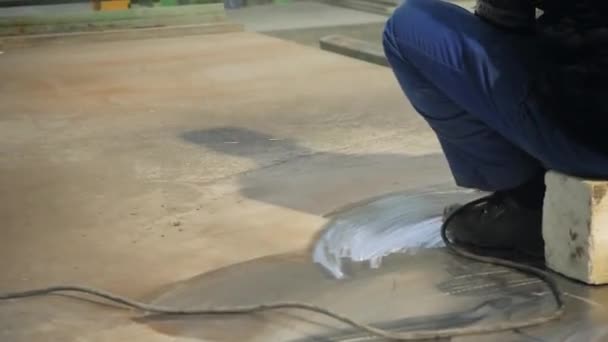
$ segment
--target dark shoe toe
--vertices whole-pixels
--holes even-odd
[[[473,204],[469,204],[464,206],[454,205],[447,207],[444,211],[444,221],[448,220],[447,232],[449,237],[457,243],[477,247],[489,249],[514,250],[531,255],[538,256],[543,254],[543,246],[541,222],[542,210],[531,210],[520,206],[509,198],[495,195],[487,197],[484,201]]]

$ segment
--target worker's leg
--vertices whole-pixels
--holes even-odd
[[[535,49],[534,37],[506,33],[489,25],[467,11],[452,4],[437,0],[409,0],[398,9],[387,23],[384,38],[386,55],[403,89],[411,102],[437,133],[456,179],[459,185],[493,191],[509,189],[518,186],[538,174],[539,170],[547,168],[582,176],[608,176],[608,158],[592,151],[567,137],[534,104],[529,95],[531,80],[541,64]]]
[[[482,41],[465,35],[470,32],[486,41],[495,40],[490,48],[503,62],[516,63],[510,56],[510,42],[499,42],[499,33],[464,10],[453,5],[430,0],[410,1],[399,8],[387,24],[384,36],[385,52],[399,82],[413,106],[426,119],[437,134],[457,183],[462,186],[491,191],[510,189],[524,183],[541,171],[541,164],[504,137],[500,132],[510,132],[512,123],[503,121],[498,111],[513,112],[525,94],[526,77],[519,72],[509,74],[509,80],[505,79],[509,71],[497,69],[491,62]],[[500,83],[510,82],[510,88]],[[496,96],[500,90],[502,99]]]
[[[521,105],[527,95],[528,71],[535,57],[520,53],[528,43],[524,37],[505,34],[491,27],[461,8],[436,0],[408,0],[388,21],[384,36],[384,44],[387,57],[401,86],[415,108],[426,119],[437,134],[446,155],[456,182],[462,186],[498,192],[495,201],[463,212],[452,220],[452,237],[461,242],[487,247],[514,248],[537,254],[542,250],[540,205],[544,191],[542,179],[543,164],[525,151],[521,143],[526,138],[517,130],[523,115]]]
[[[416,110],[426,119],[437,134],[445,153],[457,184],[466,187],[492,191],[508,189],[522,184],[539,172],[541,164],[507,140],[476,115],[471,114],[461,102],[481,101],[483,97],[489,96],[476,89],[469,89],[469,93],[462,96],[463,101],[454,102],[442,88],[465,87],[461,82],[447,78],[443,84],[435,85],[428,80],[448,76],[442,69],[455,69],[450,71],[462,75],[461,67],[453,64],[467,63],[475,61],[465,61],[460,41],[452,41],[450,35],[434,32],[431,23],[417,28],[422,32],[407,32],[412,35],[418,34],[422,36],[414,41],[423,45],[436,44],[436,48],[429,47],[430,52],[437,52],[437,59],[421,54],[429,71],[438,75],[426,75],[409,60],[409,56],[403,53],[401,46],[407,43],[397,38],[395,26],[401,26],[400,20],[410,20],[404,18],[399,14],[410,9],[402,7],[388,23],[384,35],[384,44],[387,57],[403,90]],[[438,39],[424,42],[426,32],[436,35]],[[436,19],[412,13],[419,16],[416,20],[431,21]],[[460,16],[464,16],[468,19],[469,13],[456,13]]]

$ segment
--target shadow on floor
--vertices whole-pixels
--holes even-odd
[[[279,138],[261,132],[235,127],[220,127],[211,129],[187,131],[180,136],[183,140],[223,154],[250,159],[258,165],[255,169],[238,175],[241,191],[244,197],[303,212],[319,215],[323,215],[335,209],[336,203],[350,203],[374,196],[400,190],[418,188],[435,184],[450,182],[451,178],[444,156],[439,153],[415,156],[397,153],[359,154],[314,151],[289,138]]]
[[[524,274],[497,271],[495,266],[478,264],[465,259],[454,258],[442,249],[429,249],[419,253],[395,255],[385,260],[378,271],[366,267],[357,271],[357,276],[342,282],[328,277],[314,265],[306,254],[290,254],[266,257],[226,267],[178,283],[152,301],[156,304],[187,308],[244,305],[285,300],[315,303],[352,315],[357,320],[376,322],[376,326],[403,330],[455,328],[522,314],[537,315],[539,310],[552,310],[552,300],[545,288],[541,282],[531,282]],[[293,139],[282,139],[263,133],[235,127],[222,127],[212,129],[184,132],[181,136],[185,141],[222,153],[249,159],[257,163],[259,168],[238,175],[242,194],[249,198],[279,206],[316,214],[328,211],[324,204],[327,196],[332,198],[329,203],[339,202],[340,192],[355,189],[347,196],[365,198],[373,196],[372,189],[379,193],[388,192],[395,180],[411,180],[409,191],[417,193],[426,186],[444,182],[449,176],[443,157],[439,154],[416,156],[393,153],[369,154],[346,154],[314,151],[299,144]],[[238,316],[149,316],[134,320],[168,336],[189,338],[195,340],[232,341],[259,341],[272,340],[297,341],[378,340],[322,317],[298,312],[282,311]],[[562,336],[591,324],[577,319],[570,324],[557,323],[539,333],[539,341],[552,340],[541,336]],[[501,340],[523,340],[521,334],[506,332]],[[377,211],[381,202],[375,201],[367,208]],[[446,295],[452,295],[459,300],[446,300]]]

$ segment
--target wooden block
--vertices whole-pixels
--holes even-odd
[[[552,269],[569,277],[594,285],[608,284],[608,181],[586,180],[561,174],[556,172],[548,172],[545,178],[547,189],[544,202],[543,217],[543,235],[545,242],[545,254],[547,265]]]
[[[103,11],[112,10],[125,10],[129,9],[130,1],[131,0],[101,0],[99,4],[99,10]]]

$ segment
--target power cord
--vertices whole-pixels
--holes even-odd
[[[144,313],[172,315],[242,315],[282,309],[294,309],[317,313],[334,319],[375,337],[398,341],[429,340],[469,335],[475,335],[508,331],[541,325],[559,318],[564,312],[564,305],[559,288],[554,280],[543,270],[524,264],[487,256],[481,256],[470,252],[458,246],[447,237],[447,227],[452,218],[462,211],[487,201],[489,197],[483,197],[467,204],[453,211],[444,221],[441,228],[441,236],[448,250],[457,255],[477,262],[481,262],[509,268],[538,278],[548,286],[555,300],[556,308],[552,313],[525,320],[498,324],[445,329],[396,332],[377,328],[368,324],[355,321],[347,316],[316,305],[299,302],[282,302],[243,306],[215,307],[204,309],[184,309],[148,304],[102,290],[83,286],[54,286],[38,289],[0,294],[0,300],[6,300],[69,292],[82,293],[107,300]]]

